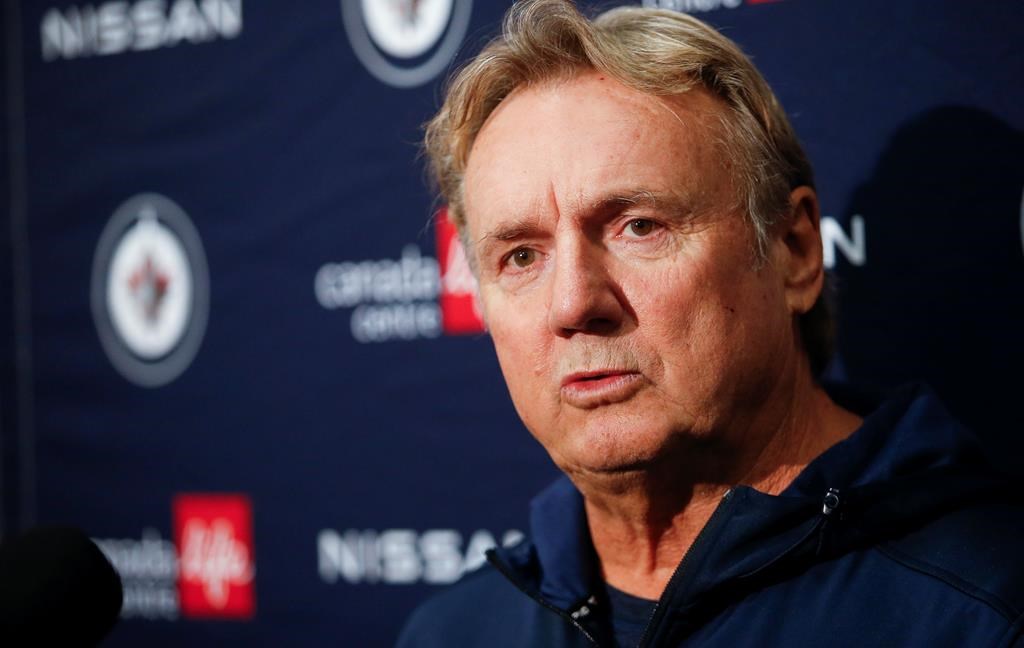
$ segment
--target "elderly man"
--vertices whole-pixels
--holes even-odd
[[[923,388],[908,388],[886,400],[824,390],[815,379],[828,357],[830,323],[822,299],[824,279],[818,205],[809,164],[778,102],[758,72],[733,43],[693,17],[661,10],[616,8],[590,22],[565,0],[527,0],[512,7],[500,36],[454,78],[443,107],[428,127],[426,148],[479,282],[481,306],[513,401],[526,426],[567,476],[534,500],[529,541],[490,553],[490,566],[419,609],[399,640],[407,646],[1007,645],[1020,640],[1024,594],[1019,549],[1008,543],[1021,524],[1020,508],[1001,504],[973,441]]]

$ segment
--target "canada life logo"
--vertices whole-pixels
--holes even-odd
[[[173,505],[174,536],[180,557],[178,584],[181,612],[185,617],[212,618],[251,619],[255,612],[254,578],[255,574],[253,543],[251,501],[243,494],[183,494],[175,497]]]
[[[412,243],[405,245],[399,258],[370,259],[324,263],[317,271],[313,283],[315,297],[321,306],[330,311],[348,311],[352,337],[359,344],[433,339],[446,335],[472,335],[484,332],[484,325],[477,299],[477,285],[455,227],[449,221],[443,208],[434,218],[437,258],[431,256]]]
[[[440,266],[441,280],[439,299],[442,315],[442,325],[445,333],[451,335],[482,333],[485,329],[477,297],[476,281],[473,275],[464,249],[455,227],[448,218],[447,209],[441,209],[435,221],[437,254]]]

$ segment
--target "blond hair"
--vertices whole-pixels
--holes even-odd
[[[505,17],[502,33],[451,78],[443,106],[426,127],[425,149],[450,217],[465,241],[465,218],[462,193],[464,174],[473,143],[490,114],[515,89],[596,70],[607,74],[629,87],[651,96],[679,96],[699,85],[723,102],[721,141],[728,156],[737,161],[737,197],[754,231],[759,261],[765,260],[772,225],[790,212],[789,195],[793,188],[813,185],[813,170],[782,108],[765,80],[736,44],[693,16],[668,10],[627,7],[614,8],[588,21],[569,0],[520,0],[511,7]],[[802,336],[816,373],[823,368],[831,352],[832,324],[822,297],[801,319]]]

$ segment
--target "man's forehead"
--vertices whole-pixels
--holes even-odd
[[[593,123],[601,122],[618,123],[637,131],[659,126],[664,127],[672,120],[685,129],[707,123],[721,113],[724,107],[720,101],[699,85],[684,94],[672,96],[660,96],[643,93],[603,73],[589,71],[573,77],[553,79],[518,87],[502,100],[487,118],[475,137],[467,159],[467,167],[471,167],[474,154],[491,139],[500,138],[509,134],[516,136],[528,136],[531,131],[520,128],[528,124],[540,125],[541,120],[575,124],[583,117]]]
[[[508,96],[485,123],[470,153],[465,176],[463,197],[468,221],[479,212],[540,211],[553,200],[570,200],[581,209],[592,202],[646,192],[686,192],[715,146],[722,107],[717,99],[699,88],[678,97],[655,97],[634,90],[605,75],[594,72],[574,78],[521,88]]]

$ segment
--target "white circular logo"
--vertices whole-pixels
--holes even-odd
[[[130,199],[117,209],[101,235],[93,265],[92,288],[92,310],[101,342],[114,367],[127,379],[140,386],[155,387],[171,382],[188,367],[197,352],[205,331],[209,294],[206,260],[198,234],[183,210],[166,197],[156,194],[141,194]]]
[[[343,22],[354,52],[370,73],[383,82],[396,87],[405,88],[422,85],[439,75],[451,61],[462,42],[468,27],[472,0],[340,0]]]

